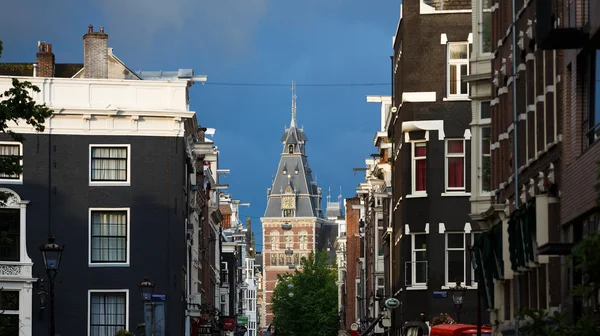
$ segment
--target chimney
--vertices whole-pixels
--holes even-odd
[[[88,33],[83,36],[84,44],[84,78],[91,78],[104,79],[108,78],[108,35],[104,33],[104,29],[102,26],[99,32],[94,32],[92,24],[88,28]]]
[[[37,73],[33,76],[42,77],[54,77],[55,60],[55,56],[52,52],[52,45],[44,42],[38,42],[38,46],[39,50],[36,55],[37,57]]]

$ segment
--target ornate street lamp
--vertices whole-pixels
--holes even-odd
[[[293,254],[293,250],[289,248],[285,250],[285,254],[287,255],[291,255]]]
[[[152,296],[154,291],[155,286],[154,282],[149,281],[148,277],[144,277],[143,281],[138,285],[140,291],[142,302],[151,304],[151,336],[155,335],[155,306],[152,300]]]
[[[147,301],[151,301],[155,286],[155,283],[149,281],[148,277],[144,277],[143,281],[138,285],[140,292],[142,301],[147,302]]]
[[[457,323],[460,323],[460,312],[462,307],[464,296],[465,298],[467,288],[461,286],[461,282],[457,281],[455,287],[451,287],[450,290],[452,295],[452,299],[454,303],[455,307],[457,311]]]
[[[49,236],[47,244],[41,245],[39,249],[42,254],[44,265],[50,281],[50,336],[55,336],[55,310],[54,299],[55,295],[54,290],[54,280],[59,269],[64,247],[55,243],[55,236]]]

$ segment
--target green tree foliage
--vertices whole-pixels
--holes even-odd
[[[45,119],[52,115],[52,111],[44,105],[37,104],[30,95],[30,91],[35,92],[40,92],[39,88],[27,81],[22,82],[16,79],[12,79],[12,88],[0,94],[0,133],[4,133],[8,134],[16,141],[22,142],[24,140],[22,136],[11,131],[7,125],[10,122],[24,122],[30,125],[38,131],[43,131]],[[10,175],[19,174],[23,171],[20,162],[21,157],[13,156],[0,156],[0,173]],[[8,195],[0,193],[0,202],[5,201]],[[0,58],[2,54],[2,41],[0,41]]]
[[[337,334],[339,327],[339,321],[337,301],[337,268],[329,262],[327,253],[319,250],[316,254],[312,253],[306,258],[302,258],[301,267],[295,270],[294,274],[288,273],[278,276],[279,280],[273,292],[272,305],[272,310],[274,314],[273,324],[276,336],[333,336]]]

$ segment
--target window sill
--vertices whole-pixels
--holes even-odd
[[[445,97],[444,96],[443,101],[471,101],[471,99],[467,96],[451,96],[449,97]]]
[[[22,185],[23,183],[22,179],[16,180],[18,179],[9,179],[3,180],[5,179],[0,179],[0,184],[17,185]]]
[[[94,181],[89,181],[89,186],[111,187],[128,186],[130,186],[130,182],[109,182],[111,181],[104,182]]]
[[[407,198],[424,198],[428,196],[427,193],[416,193],[414,194],[408,194],[404,197]]]
[[[96,268],[97,267],[130,267],[130,264],[128,263],[88,263],[88,267],[92,267]]]
[[[471,193],[468,193],[463,191],[459,191],[453,192],[454,191],[449,191],[445,193],[441,193],[441,196],[444,197],[462,197],[471,196]]]
[[[419,286],[415,286],[407,287],[404,289],[409,290],[426,290],[428,289],[426,285],[423,285]]]

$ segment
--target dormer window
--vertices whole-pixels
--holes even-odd
[[[294,150],[293,145],[289,145],[288,148],[288,154],[293,154]]]

